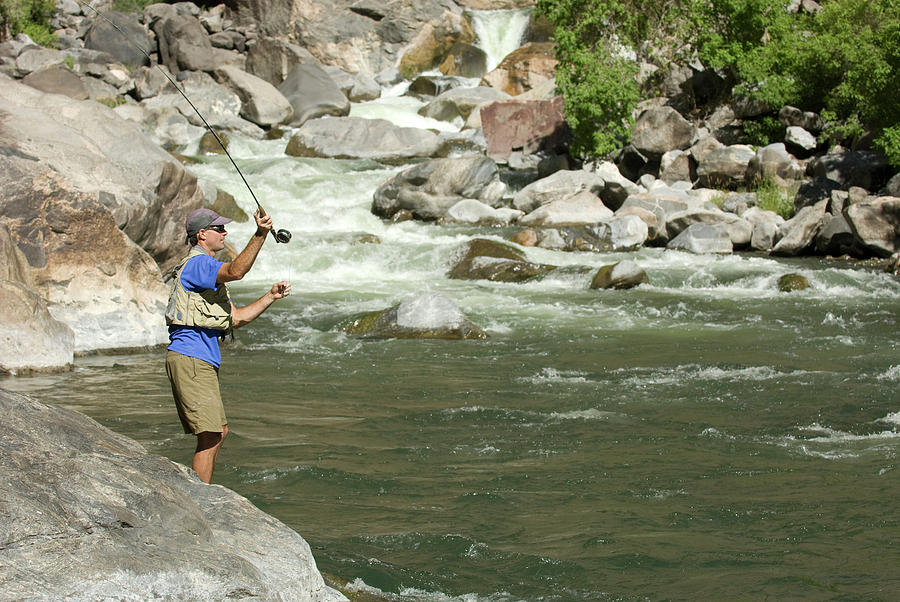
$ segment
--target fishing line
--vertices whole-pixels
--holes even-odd
[[[258,208],[261,217],[265,217],[266,213],[257,198],[249,183],[219,136],[182,89],[170,75],[158,63],[154,63],[148,52],[128,36],[118,25],[92,6],[85,4],[79,0],[75,0],[82,9],[87,8],[118,31],[128,43],[148,59],[151,65],[155,65],[171,84],[181,95],[201,120],[205,127],[213,136],[228,158],[251,195]],[[276,230],[272,229],[271,232],[277,243],[288,243],[293,235],[285,229]]]

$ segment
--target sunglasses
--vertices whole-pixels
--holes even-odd
[[[219,233],[225,233],[226,229],[224,225],[211,225],[204,229],[209,230],[213,230]]]

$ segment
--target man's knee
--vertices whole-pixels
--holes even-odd
[[[227,426],[224,426],[222,433],[205,431],[197,434],[197,451],[204,451],[221,446],[227,433]]]

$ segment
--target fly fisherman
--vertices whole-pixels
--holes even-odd
[[[274,302],[290,294],[291,284],[285,281],[275,283],[267,293],[245,307],[235,307],[232,303],[225,283],[241,279],[249,272],[273,225],[270,216],[254,212],[257,230],[241,253],[231,263],[214,260],[214,254],[224,248],[226,234],[225,225],[232,221],[208,209],[197,209],[188,216],[185,223],[188,241],[192,246],[188,255],[174,271],[171,293],[166,313],[170,342],[166,356],[166,368],[179,416],[185,432],[198,436],[192,467],[203,481],[210,483],[218,453],[228,432],[227,422],[219,389],[218,372],[221,360],[219,340],[234,329],[252,322]]]

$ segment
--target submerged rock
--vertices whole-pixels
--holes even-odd
[[[644,283],[649,283],[649,278],[645,271],[635,262],[629,260],[625,260],[614,264],[601,267],[595,275],[591,283],[590,288],[595,289],[607,289],[611,288],[620,289],[629,289]]]
[[[324,583],[309,547],[301,536],[226,487],[204,484],[188,469],[159,456],[148,454],[140,444],[105,428],[80,413],[44,403],[27,396],[0,390],[0,486],[3,492],[3,511],[0,515],[0,599],[60,599],[88,601],[102,599],[179,599],[204,600],[249,599],[327,601],[346,599]]]
[[[509,245],[485,239],[476,239],[470,242],[465,256],[452,268],[448,275],[452,279],[474,280],[479,279],[502,282],[523,282],[543,275],[555,269],[556,266],[534,263],[527,261],[524,254],[520,251]]]
[[[792,273],[781,276],[778,281],[778,287],[781,292],[789,292],[803,290],[809,288],[810,284],[807,278],[799,274]]]
[[[356,319],[343,329],[349,334],[381,338],[404,338],[473,339],[487,339],[487,334],[468,319],[449,298],[440,293],[430,292],[418,296],[387,309],[367,314]]]

